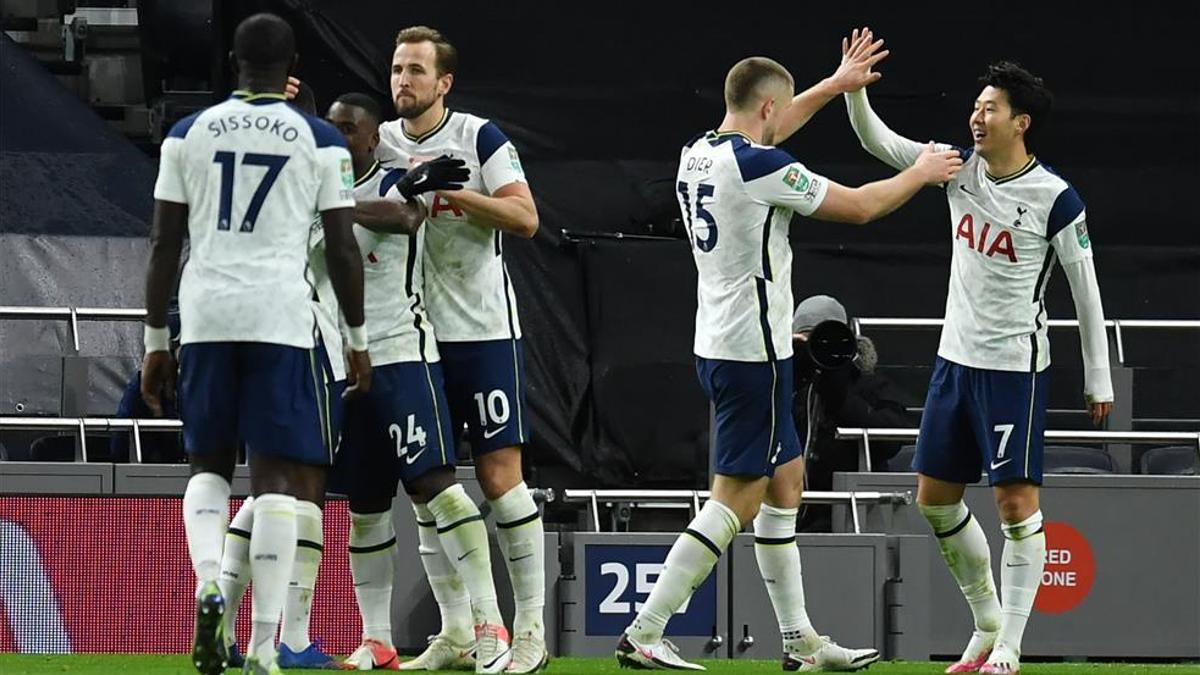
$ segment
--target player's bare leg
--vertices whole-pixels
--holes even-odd
[[[762,504],[753,522],[754,526],[756,559],[775,611],[783,641],[783,668],[792,671],[854,670],[865,668],[879,659],[879,651],[872,649],[847,649],[820,635],[813,627],[806,610],[800,553],[795,540],[795,529],[802,492],[805,467],[803,458],[798,457],[778,467],[768,483]]]
[[[990,549],[982,528],[962,501],[965,485],[942,480],[918,473],[918,505],[925,518],[929,521],[944,559],[969,605],[974,619],[974,630],[960,660],[947,668],[946,673],[976,672],[981,668],[991,654],[1001,627],[1001,611],[991,566]]]
[[[545,604],[544,527],[537,507],[523,479],[520,446],[510,446],[479,455],[476,459],[477,477],[495,515],[498,541],[504,557],[514,593],[513,658],[507,672],[528,673],[540,670],[548,661],[543,613]]]
[[[193,456],[191,462],[191,475],[183,499],[184,521],[190,556],[197,580],[195,629],[192,653],[192,659],[197,671],[205,675],[214,675],[224,672],[228,659],[224,635],[225,600],[217,583],[220,571],[222,543],[227,525],[230,488],[236,454],[232,447],[226,451]]]
[[[1002,608],[999,634],[993,651],[980,672],[996,675],[1008,675],[1019,672],[1022,636],[1040,584],[1044,567],[1046,546],[1038,485],[1027,482],[1015,482],[994,486],[994,492],[1005,539],[1001,567],[1001,584]]]

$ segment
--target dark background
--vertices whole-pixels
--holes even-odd
[[[852,26],[869,24],[894,52],[881,66],[885,78],[871,89],[875,107],[894,129],[910,137],[964,144],[977,77],[993,59],[1014,59],[1043,77],[1056,94],[1055,113],[1038,157],[1074,183],[1086,202],[1107,315],[1111,318],[1194,318],[1200,316],[1200,231],[1192,203],[1200,176],[1200,75],[1182,12],[1163,1],[1136,4],[958,2],[821,4],[761,3],[726,12],[694,2],[608,3],[518,2],[397,3],[388,1],[256,0],[216,3],[213,14],[160,1],[140,3],[148,87],[205,83],[221,96],[231,88],[223,58],[234,25],[255,10],[277,11],[296,26],[301,55],[298,75],[314,87],[322,108],[339,94],[359,89],[388,102],[386,75],[396,32],[407,25],[428,24],[444,32],[459,48],[461,64],[449,105],[494,119],[521,151],[542,218],[536,239],[505,244],[527,337],[534,438],[530,453],[546,484],[697,485],[705,482],[708,414],[693,373],[690,353],[695,272],[682,240],[565,238],[562,231],[676,236],[678,216],[671,187],[680,144],[722,118],[721,84],[728,67],[745,55],[766,54],[789,66],[801,89],[830,73],[838,61],[840,39]],[[795,219],[792,230],[797,300],[814,293],[833,293],[857,316],[942,316],[951,241],[944,196],[930,189],[881,222],[860,228]],[[1200,367],[1200,342],[1193,336],[1139,334],[1126,340],[1137,371],[1135,417],[1200,417],[1200,396],[1186,394]],[[808,166],[845,184],[855,185],[890,173],[859,148],[840,101],[835,101],[784,146]],[[920,398],[937,341],[933,334],[880,334],[882,362]],[[1056,331],[1054,408],[1080,408],[1080,362],[1074,333]],[[1065,281],[1055,281],[1048,299],[1052,318],[1074,317]]]

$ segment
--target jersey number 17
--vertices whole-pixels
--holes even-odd
[[[240,226],[239,232],[253,232],[256,221],[267,195],[289,158],[289,156],[255,153],[245,153],[242,158],[242,166],[263,166],[266,171],[252,197]],[[219,208],[217,230],[231,230],[233,193],[236,161],[236,153],[227,151],[216,151],[213,162],[221,166],[221,179]]]

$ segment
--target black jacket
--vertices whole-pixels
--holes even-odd
[[[906,407],[920,404],[888,378],[875,370],[876,360],[874,344],[867,338],[859,338],[859,358],[852,364],[839,370],[826,372],[814,371],[804,366],[801,359],[797,359],[796,385],[794,415],[797,431],[806,452],[806,490],[831,490],[833,473],[837,471],[859,471],[861,453],[860,442],[856,440],[839,441],[835,437],[837,427],[870,427],[913,428],[919,424],[919,415],[907,411]],[[897,454],[902,444],[871,442],[872,468],[876,471],[886,470],[886,462]],[[802,528],[815,526],[821,530],[819,520],[827,520],[829,508],[808,507],[802,521]]]

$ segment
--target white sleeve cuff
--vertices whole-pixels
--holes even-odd
[[[169,328],[165,327],[158,328],[145,324],[144,327],[144,344],[145,352],[149,353],[161,351],[168,351],[170,343],[170,333]]]
[[[361,352],[367,351],[368,347],[368,335],[365,324],[359,326],[347,327],[347,345],[352,351]]]

